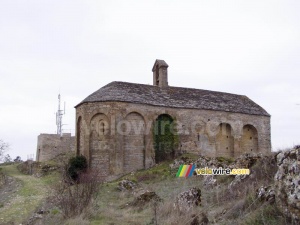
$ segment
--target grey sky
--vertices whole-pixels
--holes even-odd
[[[11,144],[10,154],[15,158],[18,154],[25,160],[28,154],[35,154],[38,133],[52,133],[56,130],[54,113],[57,107],[57,96],[60,89],[63,100],[67,102],[67,114],[64,118],[66,133],[71,129],[74,134],[75,120],[75,111],[73,107],[88,95],[111,81],[125,81],[139,83],[152,84],[152,66],[156,58],[163,59],[169,64],[169,84],[175,86],[191,87],[246,95],[266,109],[272,116],[272,142],[274,150],[299,144],[300,110],[300,94],[300,2],[296,0],[292,1],[261,0],[255,1],[179,1],[173,0],[147,1],[143,0],[109,1],[43,1],[1,0],[0,8],[0,138]]]

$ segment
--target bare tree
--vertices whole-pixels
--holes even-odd
[[[66,177],[63,176],[61,181],[54,185],[54,195],[53,197],[57,205],[61,210],[65,218],[71,218],[79,215],[82,213],[88,213],[84,211],[86,211],[92,203],[94,198],[96,198],[101,182],[99,175],[99,171],[95,169],[96,170],[88,170],[84,172],[80,173],[78,179],[74,182],[71,177],[67,179],[70,181],[66,181]]]
[[[9,154],[6,154],[4,158],[4,162],[7,163],[12,162],[12,159]]]
[[[2,140],[0,140],[0,161],[3,161],[4,155],[4,153],[8,150],[9,146],[10,145],[6,143]]]

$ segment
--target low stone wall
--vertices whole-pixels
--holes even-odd
[[[58,166],[45,163],[38,162],[29,160],[24,162],[23,162],[18,165],[17,168],[21,173],[28,175],[32,175],[38,177],[40,177],[48,174],[52,172],[53,171],[58,170]]]

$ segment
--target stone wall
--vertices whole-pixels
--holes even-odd
[[[40,134],[38,137],[37,146],[36,161],[45,161],[50,160],[56,156],[62,153],[73,152],[75,153],[75,138],[73,135],[72,137],[70,133],[65,133],[61,136],[57,134]]]
[[[257,152],[266,153],[271,151],[270,132],[270,117],[238,113],[234,113],[221,111],[188,109],[172,108],[121,102],[92,102],[82,104],[76,108],[76,148],[77,154],[83,154],[88,158],[90,165],[100,167],[103,171],[103,176],[107,176],[120,174],[143,168],[148,168],[155,164],[155,152],[153,146],[153,126],[159,115],[166,114],[171,116],[174,120],[176,124],[176,132],[179,138],[179,144],[176,152],[190,152],[213,157],[218,156],[237,157],[241,154],[247,152]]]

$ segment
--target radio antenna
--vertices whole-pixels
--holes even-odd
[[[58,109],[56,113],[56,119],[57,131],[57,135],[58,133],[61,137],[62,135],[62,125],[63,127],[62,121],[62,117],[65,113],[65,104],[64,102],[64,107],[63,111],[60,107],[61,100],[61,96],[59,93],[58,98]]]

